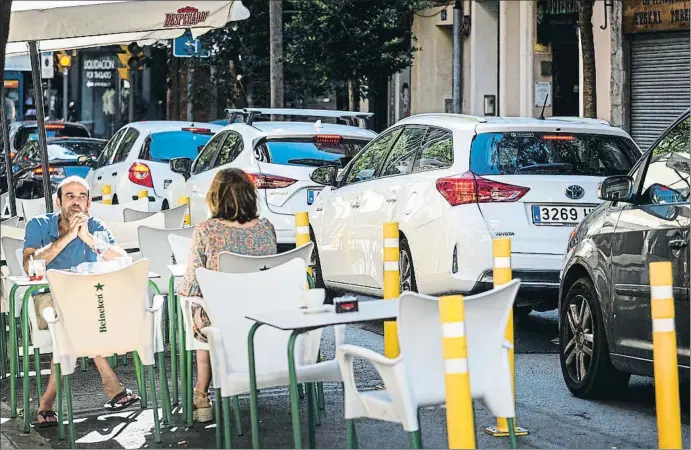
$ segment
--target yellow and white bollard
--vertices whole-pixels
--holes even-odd
[[[148,190],[140,190],[138,193],[138,199],[147,198],[148,198]]]
[[[493,238],[493,259],[494,263],[493,272],[493,283],[495,288],[505,284],[512,280],[511,258],[511,243],[510,238]],[[510,368],[512,376],[512,389],[514,393],[514,403],[515,401],[515,365],[514,342],[513,308],[510,313],[505,333],[505,339],[509,345],[509,356]],[[498,417],[496,421],[496,426],[484,428],[486,433],[495,437],[503,437],[510,436],[508,422],[507,418],[502,417]],[[516,426],[514,420],[514,428],[515,436],[523,436],[529,434],[526,429]]]
[[[112,205],[112,186],[110,185],[104,185],[101,190],[102,198],[102,204]]]
[[[385,222],[383,228],[384,249],[383,254],[383,292],[384,300],[395,299],[400,296],[399,247],[399,230],[397,222]],[[384,324],[384,352],[386,357],[391,358],[396,358],[400,352],[397,336],[397,325],[396,321],[386,321]]]
[[[298,212],[295,214],[296,234],[296,248],[300,247],[310,242],[309,227],[309,219],[308,212]],[[314,277],[313,276],[312,268],[308,266],[307,271],[310,277]]]
[[[650,277],[652,330],[654,367],[654,373],[659,449],[682,449],[678,369],[673,289],[672,262],[652,262],[649,267]]]
[[[467,357],[467,342],[465,332],[465,325],[464,300],[462,295],[439,297],[439,310],[442,329],[442,355],[444,360],[445,374],[446,409],[448,441],[450,449],[476,449],[474,415]]]
[[[179,197],[178,202],[178,206],[185,204],[187,205],[187,210],[184,217],[184,225],[187,226],[191,225],[191,214],[190,197]]]

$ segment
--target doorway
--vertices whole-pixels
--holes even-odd
[[[553,73],[553,116],[579,116],[579,109],[580,103],[579,98],[579,55],[578,42],[552,43]]]

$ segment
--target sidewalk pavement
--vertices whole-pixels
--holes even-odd
[[[5,449],[51,448],[50,442],[32,428],[29,434],[23,433],[23,421],[21,417],[14,419],[10,419],[10,407],[5,403],[0,401],[0,448]]]

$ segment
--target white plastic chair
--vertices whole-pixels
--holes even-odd
[[[45,199],[43,197],[38,199],[24,199],[21,201],[21,213],[23,218],[26,223],[32,218],[46,213]],[[52,196],[53,207],[53,211],[58,211],[55,193]],[[18,212],[19,214],[20,205],[17,203]]]
[[[398,338],[401,352],[399,357],[390,359],[369,349],[351,345],[343,345],[337,348],[337,356],[344,382],[345,394],[345,417],[348,422],[348,433],[355,433],[353,420],[359,418],[371,418],[402,424],[404,430],[411,433],[414,446],[421,443],[418,408],[446,404],[445,392],[444,361],[442,357],[442,329],[439,315],[438,298],[404,291],[400,298],[398,324]],[[468,363],[472,398],[483,400],[489,410],[497,417],[514,418],[515,414],[508,350],[504,335],[510,312],[521,281],[516,279],[500,287],[477,295],[465,297],[465,326],[467,341]],[[356,386],[353,370],[355,357],[364,359],[372,364],[383,380],[386,390],[359,392]]]
[[[130,209],[144,212],[149,211],[149,200],[145,198],[122,204],[113,205],[105,204],[98,202],[92,202],[89,209],[90,215],[99,219],[108,221],[123,222],[124,220],[124,209]]]
[[[73,372],[77,358],[115,355],[136,351],[142,365],[147,366],[151,392],[156,442],[161,443],[160,425],[154,373],[153,369],[156,347],[155,312],[159,310],[163,301],[161,296],[154,297],[154,304],[149,307],[148,288],[148,261],[143,259],[127,267],[113,272],[94,274],[78,274],[62,271],[48,270],[47,275],[56,310],[47,307],[42,314],[49,325],[54,347],[53,359],[56,369],[56,378],[64,377],[64,386],[67,397],[68,429],[70,447],[75,448],[75,431],[70,398],[71,394],[70,376]],[[142,370],[137,370],[143,404],[146,391]],[[62,403],[59,389],[58,394],[58,424],[62,425]],[[86,303],[94,307],[85,308]],[[140,365],[135,360],[136,368]]]
[[[0,225],[0,237],[7,237],[19,240],[23,242],[25,237],[25,229],[8,226],[4,223]],[[0,257],[4,262],[8,259],[5,254],[4,247],[1,243],[0,246]],[[12,255],[15,253],[9,252],[8,255]]]
[[[176,263],[178,258],[174,254],[169,238],[172,236],[190,239],[194,233],[195,227],[163,229],[142,225],[138,229],[138,237],[139,247],[143,258],[150,260],[150,270],[162,275],[168,273],[167,266]],[[161,294],[167,295],[169,291],[169,287],[168,278],[162,276],[161,280],[155,280]],[[128,223],[136,223],[134,222],[125,222]]]
[[[267,311],[283,310],[300,307],[303,294],[306,290],[305,282],[306,262],[300,258],[295,258],[288,262],[263,271],[250,273],[221,273],[198,267],[196,274],[212,326],[200,330],[208,337],[209,343],[213,378],[216,387],[220,387],[224,410],[229,411],[229,399],[233,396],[249,393],[249,367],[247,346],[239,344],[247,341],[248,332],[254,323],[244,317],[249,314]],[[254,340],[257,389],[289,385],[289,376],[286,349],[291,332],[268,327],[261,327],[256,332]],[[316,355],[312,350],[319,335],[310,333],[298,336],[295,349],[297,383],[340,382],[342,378],[336,360],[316,362]],[[224,429],[229,429],[230,418],[224,413]],[[230,436],[226,434],[226,443],[230,444]]]
[[[168,239],[176,262],[176,264],[187,264],[189,259],[189,252],[191,247],[192,241],[192,237],[186,237],[178,235],[169,235]]]
[[[184,219],[188,209],[187,203],[174,208],[160,211],[165,216],[165,229],[176,229],[184,227]],[[144,219],[157,213],[150,211],[148,212],[135,210],[126,207],[123,211],[123,217],[125,222],[129,222]]]
[[[117,245],[125,249],[139,248],[139,238],[138,227],[143,226],[152,228],[165,229],[165,220],[163,214],[158,213],[150,217],[141,220],[130,222],[119,221],[101,220],[104,224],[112,233]]]
[[[8,219],[2,221],[1,224],[6,227],[20,228],[20,217],[18,216],[13,216],[15,217],[7,218]]]
[[[6,193],[0,194],[0,217],[3,218],[10,217],[9,198],[9,194],[7,191]]]

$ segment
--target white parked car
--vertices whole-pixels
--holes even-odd
[[[205,200],[211,181],[220,169],[232,167],[243,169],[254,181],[259,193],[260,216],[269,220],[275,227],[280,251],[295,247],[295,212],[306,211],[318,196],[324,186],[309,180],[314,168],[329,165],[337,169],[343,166],[378,134],[370,130],[352,125],[355,121],[368,118],[372,114],[325,110],[275,109],[245,109],[245,122],[229,124],[213,137],[194,161],[188,158],[179,158],[171,161],[171,169],[185,177],[172,183],[166,193],[169,205],[176,206],[180,197],[189,197],[192,223],[197,223],[208,218],[210,214]],[[270,115],[292,116],[305,120],[309,118],[318,119],[311,121],[257,121],[260,117]],[[345,122],[350,124],[324,123],[328,120]]]
[[[147,190],[150,203],[149,211],[157,211],[167,207],[164,203],[168,187],[176,180],[184,181],[182,176],[171,171],[169,165],[170,160],[177,157],[189,157],[194,158],[215,133],[221,130],[222,126],[213,124],[170,121],[132,122],[119,129],[105,146],[86,178],[90,186],[93,201],[101,201],[102,186],[111,185],[113,203],[126,203],[137,200],[140,191]]]
[[[383,223],[391,221],[399,222],[401,290],[411,290],[426,294],[471,293],[492,288],[492,237],[511,237],[513,276],[522,279],[521,293],[516,305],[521,312],[556,308],[562,258],[570,232],[598,203],[596,187],[605,176],[627,173],[642,154],[626,132],[603,121],[573,118],[486,118],[449,114],[421,114],[403,119],[378,136],[337,175],[334,169],[326,167],[316,169],[311,179],[327,185],[310,211],[310,226],[316,246],[316,285],[335,291],[346,291],[376,296],[382,296]]]

